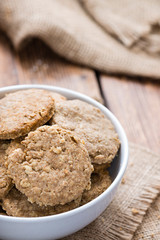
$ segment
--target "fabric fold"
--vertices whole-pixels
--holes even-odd
[[[133,238],[133,240],[148,239],[152,239],[159,240],[160,238],[160,193],[158,197],[156,200],[151,206],[148,210],[146,215],[144,218],[142,223],[138,228]]]
[[[50,46],[52,50],[61,56],[73,62],[105,72],[110,73],[120,73],[120,74],[151,77],[156,79],[160,77],[160,61],[159,56],[150,55],[146,52],[139,49],[135,51],[123,45],[116,37],[118,33],[127,39],[123,33],[122,29],[125,28],[128,33],[130,27],[131,21],[125,22],[121,16],[121,21],[119,21],[120,16],[115,17],[115,13],[106,8],[103,14],[105,20],[105,11],[109,13],[110,19],[108,21],[108,25],[111,21],[110,27],[113,24],[115,30],[113,36],[109,30],[104,30],[101,23],[96,18],[93,10],[92,15],[88,13],[86,4],[93,1],[86,1],[85,5],[81,2],[77,0],[46,0],[45,2],[41,0],[34,1],[28,0],[21,1],[15,0],[11,1],[8,0],[4,1],[0,1],[0,27],[5,31],[12,41],[16,49],[20,49],[26,43],[28,39],[36,37],[41,39]],[[149,26],[144,24],[137,27],[138,31],[143,32],[141,28],[143,25],[144,32],[148,30]],[[158,48],[155,40],[150,41],[148,37],[147,41],[154,42],[155,44],[154,49]],[[138,33],[133,33],[135,39],[137,39]],[[119,3],[117,3],[120,9],[121,4],[118,0]],[[114,4],[116,4],[117,0],[113,0]],[[128,23],[128,28],[124,25]],[[137,26],[134,22],[133,26]],[[129,36],[133,34],[127,33]],[[98,1],[101,3],[102,0]]]
[[[81,0],[84,7],[94,20],[108,33],[110,33],[117,37],[125,46],[130,47],[134,44],[141,38],[151,34],[152,29],[152,25],[160,24],[160,2],[157,0],[150,1],[142,0],[137,1],[121,0],[106,1],[104,0]]]

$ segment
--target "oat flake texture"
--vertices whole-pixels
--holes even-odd
[[[59,204],[63,205],[76,199],[81,196],[83,191],[90,188],[90,176],[93,170],[93,166],[91,165],[89,156],[87,151],[80,139],[71,132],[58,127],[57,125],[51,126],[41,126],[35,131],[29,133],[27,137],[21,142],[22,146],[16,149],[12,152],[9,155],[7,163],[9,172],[15,183],[17,189],[27,196],[29,201],[33,204],[35,202],[40,205],[48,205],[53,206]]]

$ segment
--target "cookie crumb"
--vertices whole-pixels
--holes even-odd
[[[82,142],[81,140],[82,144],[85,144],[85,142],[82,138]]]
[[[62,150],[61,147],[56,147],[52,146],[50,149],[51,153],[53,150],[54,153],[59,154],[63,151]]]
[[[141,238],[144,239],[144,235],[142,234],[138,236]]]
[[[32,170],[32,168],[30,166],[26,165],[25,167],[24,165],[25,172],[26,174],[30,174]]]
[[[134,208],[132,208],[132,214],[135,215],[139,213],[139,210],[138,210]]]
[[[23,188],[27,188],[31,185],[30,184],[27,179],[22,179],[20,183],[20,184]]]
[[[101,217],[101,220],[104,224],[105,222],[105,221],[104,217]]]
[[[122,178],[122,179],[121,183],[124,184],[125,184],[126,181],[125,178]]]

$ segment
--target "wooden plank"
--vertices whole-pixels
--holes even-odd
[[[35,39],[29,43],[23,50],[18,53],[15,52],[11,46],[7,38],[2,34],[0,34],[0,86],[12,85],[17,84],[44,84],[58,86],[67,88],[81,92],[94,98],[101,102],[102,100],[97,81],[94,71],[90,70],[86,68],[77,66],[66,61],[57,56],[53,53],[49,47],[39,40]]]
[[[117,117],[126,131],[129,141],[148,147],[154,151],[160,154],[160,85],[157,83],[153,83],[150,81],[136,81],[123,78],[119,79],[118,78],[104,75],[101,75],[100,80],[101,86],[109,108]]]

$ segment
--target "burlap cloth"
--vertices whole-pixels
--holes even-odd
[[[22,47],[31,37],[38,37],[44,41],[57,53],[65,58],[80,64],[94,68],[104,72],[119,73],[130,75],[135,75],[151,77],[156,79],[160,77],[160,1],[158,0],[92,0],[31,0],[0,0],[0,26],[7,34],[11,39],[14,45],[17,49]]]
[[[160,0],[154,0],[150,1],[146,0],[76,0],[22,0],[0,0],[0,28],[5,31],[12,41],[16,49],[20,49],[30,38],[37,37],[41,39],[51,47],[51,49],[63,57],[77,63],[97,69],[106,72],[152,77],[156,79],[160,77]],[[158,197],[160,190],[160,157],[147,150],[134,145],[130,145],[130,155],[128,168],[123,181],[115,198],[110,205],[98,219],[85,228],[71,236],[64,238],[70,240],[93,239],[102,240],[135,239],[133,240],[148,239],[160,239],[160,197]],[[156,202],[150,207],[151,203],[157,198]]]
[[[132,239],[136,240],[145,239],[153,239],[160,240],[160,197],[158,197],[160,190],[160,156],[158,156],[148,150],[133,144],[130,144],[130,154],[128,167],[122,182],[116,195],[113,201],[100,217],[93,222],[85,228],[74,234],[63,239],[68,240],[90,240],[94,239],[99,240],[117,240],[121,239],[128,240]],[[151,203],[157,198],[157,200],[147,213],[145,217],[144,216]],[[144,218],[144,224],[141,225],[143,218]]]

